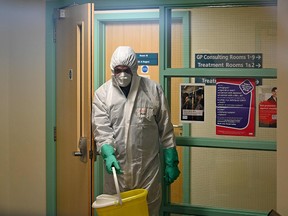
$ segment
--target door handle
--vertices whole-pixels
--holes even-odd
[[[80,160],[85,163],[87,162],[87,138],[85,137],[80,137],[79,142],[79,150],[81,151],[77,151],[73,152],[73,155],[76,156],[80,157]]]

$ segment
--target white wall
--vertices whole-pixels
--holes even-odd
[[[45,0],[0,0],[0,91],[1,91],[0,98],[0,148],[0,215],[46,215],[46,171],[45,144],[46,140],[45,135]]]
[[[279,126],[277,132],[277,197],[277,210],[282,216],[288,215],[288,207],[287,203],[288,199],[288,174],[287,170],[288,158],[288,149],[287,132],[288,115],[287,111],[288,103],[287,95],[288,89],[288,49],[288,22],[287,24],[288,16],[288,0],[278,0],[278,22],[277,26],[278,30],[278,80],[278,111],[278,118],[277,118]]]

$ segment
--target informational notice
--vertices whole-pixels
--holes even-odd
[[[195,77],[195,83],[202,83],[208,86],[208,85],[212,86],[210,85],[216,85],[216,78],[210,77]],[[257,77],[256,79],[255,77],[255,82],[256,86],[261,86],[263,82],[262,79],[262,78]]]
[[[204,100],[204,94],[205,86],[202,84],[192,84],[188,83],[190,84],[180,84],[180,99],[181,97],[180,104],[181,110],[180,114],[180,118],[181,122],[204,122],[205,107]]]
[[[158,65],[158,53],[136,53],[138,61],[138,65]]]
[[[216,79],[216,134],[219,135],[244,136],[255,136],[255,79],[241,79],[237,78],[233,79],[225,78]]]
[[[250,53],[232,54],[234,53],[228,54],[217,54],[219,53],[213,54],[209,53],[209,54],[202,53],[200,54],[195,54],[195,68],[262,68],[263,63],[262,62],[262,54],[260,53]]]
[[[262,86],[259,90],[259,127],[277,128],[277,87],[273,86]]]

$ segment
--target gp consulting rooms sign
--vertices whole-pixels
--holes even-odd
[[[258,53],[253,53],[231,54],[207,54],[203,53],[205,54],[195,54],[195,68],[262,68],[262,54]]]

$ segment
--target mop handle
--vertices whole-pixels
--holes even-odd
[[[114,166],[112,166],[112,170],[114,179],[115,187],[117,192],[118,200],[120,204],[121,205],[122,205],[122,201],[120,193],[118,179],[117,178],[116,171]]]

